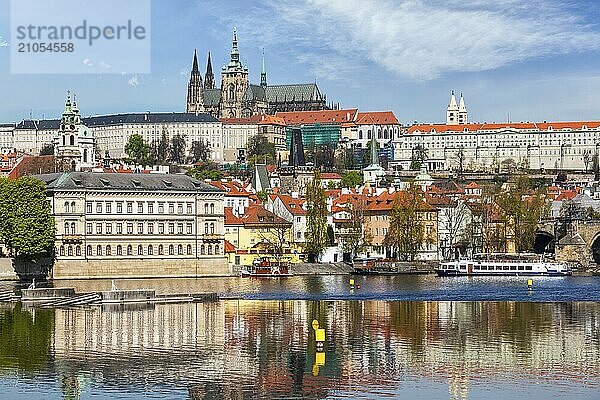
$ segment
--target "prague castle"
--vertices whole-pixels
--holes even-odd
[[[221,87],[217,89],[212,67],[211,57],[209,53],[206,71],[203,79],[199,71],[196,50],[194,53],[192,69],[188,86],[186,112],[191,113],[209,113],[218,118],[232,118],[249,117],[259,114],[273,114],[285,111],[315,111],[329,109],[326,103],[326,96],[321,93],[316,83],[280,85],[268,85],[263,51],[260,85],[249,84],[248,67],[241,62],[236,31],[234,27],[232,47],[229,63],[223,66],[221,72]]]

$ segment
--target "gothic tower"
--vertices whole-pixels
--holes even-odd
[[[262,61],[261,78],[261,82],[260,84],[265,90],[267,86],[267,77],[265,64],[264,49],[263,47],[262,54]]]
[[[236,29],[234,27],[233,34],[232,48],[230,56],[230,62],[222,68],[221,93],[220,118],[233,118],[241,116],[243,102],[243,98],[249,86],[248,75],[248,68],[241,63],[238,45]]]
[[[189,82],[188,87],[187,101],[187,105],[186,112],[191,113],[199,113],[204,112],[204,96],[203,89],[202,78],[199,72],[198,65],[197,56],[197,52],[195,49],[194,53],[193,64]]]
[[[214,89],[215,87],[214,75],[213,75],[211,59],[211,54],[209,51],[208,56],[207,67],[206,69],[204,85],[204,89]]]
[[[459,103],[458,118],[458,123],[461,124],[467,124],[468,122],[468,115],[467,110],[463,96],[461,92]]]
[[[450,102],[447,108],[447,119],[446,124],[449,125],[453,125],[458,123],[458,120],[459,108],[457,104],[454,92],[452,90]]]

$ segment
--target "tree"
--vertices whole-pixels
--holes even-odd
[[[144,140],[141,135],[137,134],[132,134],[129,138],[125,146],[125,152],[135,163],[139,164],[143,163],[147,161],[150,155],[150,148]]]
[[[0,237],[6,245],[11,255],[15,260],[15,265],[17,269],[17,263],[35,263],[43,259],[51,257],[53,253],[55,234],[55,221],[51,213],[50,205],[47,199],[45,191],[45,184],[39,180],[29,177],[23,177],[15,181],[0,177]]]
[[[365,152],[363,155],[363,165],[366,166],[370,165],[372,161],[371,158],[372,154],[372,145],[373,141],[370,140],[367,144]],[[379,144],[376,140],[375,142],[377,150],[378,151],[380,147],[379,148]]]
[[[423,145],[419,144],[412,149],[412,153],[410,169],[413,170],[420,170],[421,166],[428,158],[428,151]]]
[[[464,150],[465,149],[461,146],[456,153],[455,158],[457,166],[457,170],[459,178],[461,178],[464,171],[465,155]]]
[[[306,247],[306,251],[309,256],[309,260],[317,260],[327,246],[328,241],[327,232],[327,199],[325,191],[322,186],[319,171],[315,171],[312,181],[308,184],[306,192],[307,216]]]
[[[261,134],[258,134],[253,136],[249,139],[247,147],[247,151],[248,159],[254,158],[255,162],[256,161],[263,159],[275,160],[275,145],[268,141],[267,137]]]
[[[592,158],[592,167],[594,175],[594,179],[599,181],[600,177],[600,166],[599,157],[597,153],[595,153]]]
[[[202,162],[207,162],[209,159],[211,150],[208,142],[201,140],[198,141],[193,141],[192,143],[190,156],[189,161],[193,163]]]
[[[583,151],[582,158],[584,165],[585,169],[585,173],[587,174],[589,170],[589,167],[592,162],[592,155],[591,150],[587,149]]]
[[[372,242],[373,238],[371,230],[368,225],[368,219],[366,216],[366,202],[364,197],[361,196],[346,204],[349,212],[349,222],[344,224],[344,232],[341,236],[342,246],[345,253],[349,253],[351,260],[358,254],[368,249]]]
[[[314,164],[316,168],[323,170],[331,170],[334,165],[334,152],[329,146],[325,145],[321,145],[316,148],[314,152],[313,159]]]
[[[469,210],[463,201],[455,202],[454,201],[446,207],[439,207],[438,220],[439,224],[440,247],[443,259],[449,259],[454,258],[454,250],[460,239],[464,237],[463,231],[466,229],[468,214],[469,216]]]
[[[256,193],[256,195],[262,204],[264,204],[267,202],[268,198],[268,192],[264,191],[266,190],[262,190]]]
[[[342,175],[341,186],[345,188],[354,188],[362,184],[362,176],[360,172],[356,171],[348,171],[347,173]]]
[[[170,157],[171,161],[177,164],[183,164],[185,161],[185,156],[186,142],[184,136],[177,134],[172,137],[171,144],[171,153]]]
[[[268,244],[272,253],[278,261],[282,261],[285,251],[289,244],[290,230],[292,224],[286,221],[281,221],[283,222],[273,224],[267,229],[259,229],[259,235],[262,241]]]
[[[54,145],[50,143],[46,143],[41,149],[39,155],[41,156],[54,155]]]
[[[170,152],[170,144],[168,138],[168,130],[164,126],[161,133],[161,137],[158,143],[156,151],[156,158],[157,162],[162,164],[167,163]]]
[[[217,164],[211,161],[210,162],[202,163],[197,164],[194,168],[191,168],[186,171],[186,175],[199,180],[207,180],[205,179],[214,180],[218,180],[223,179],[224,175]]]
[[[395,197],[392,209],[389,218],[389,230],[384,240],[384,244],[400,259],[404,261],[414,261],[419,253],[423,245],[433,240],[426,235],[423,216],[426,205],[424,201],[422,192],[416,187],[415,187],[406,192],[399,192]]]

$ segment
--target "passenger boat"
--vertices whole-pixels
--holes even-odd
[[[289,272],[289,261],[285,261],[273,259],[266,257],[261,257],[253,260],[252,265],[240,271],[242,277],[283,277],[292,276]]]
[[[572,275],[572,270],[567,264],[555,262],[545,261],[542,256],[534,254],[477,254],[471,259],[464,259],[447,262],[442,262],[436,272],[440,276],[472,276],[487,275],[508,276],[531,275],[554,276],[567,276]]]

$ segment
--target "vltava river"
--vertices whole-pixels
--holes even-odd
[[[321,398],[542,399],[554,398],[591,399],[600,397],[600,304],[589,302],[550,303],[501,302],[295,301],[230,300],[213,303],[153,305],[139,307],[94,307],[86,309],[27,309],[18,304],[0,306],[0,399],[137,399],[188,398],[192,399]],[[326,342],[322,352],[317,348],[311,323],[315,318],[326,331]]]

